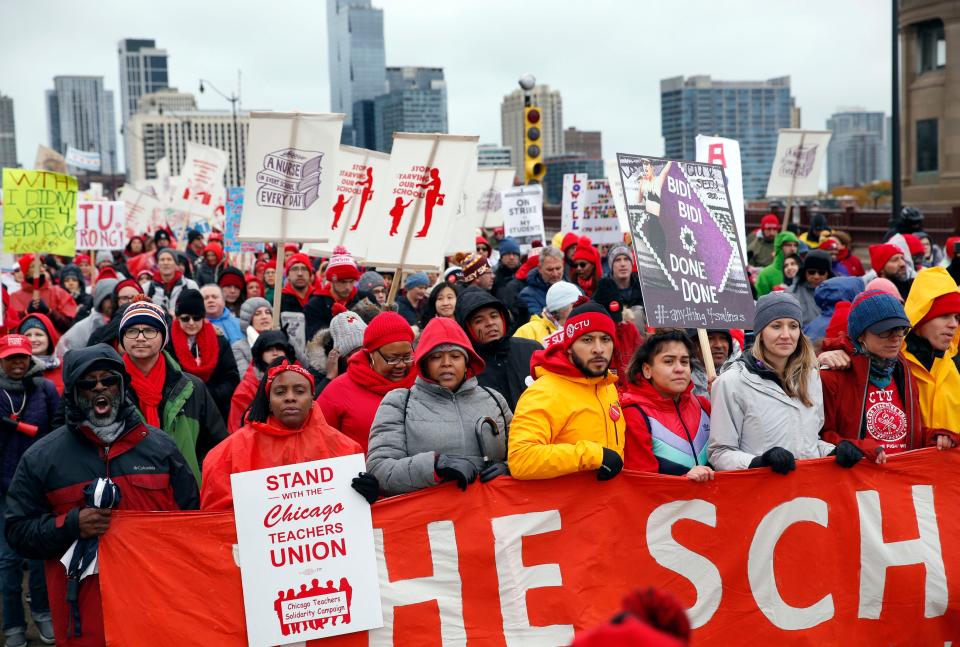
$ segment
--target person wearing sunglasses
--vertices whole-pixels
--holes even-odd
[[[32,356],[33,346],[31,339],[24,335],[11,334],[0,338],[0,434],[3,440],[0,468],[0,493],[5,495],[13,478],[16,467],[24,453],[38,440],[50,433],[54,412],[60,403],[60,397],[51,381],[43,377],[43,366]],[[22,598],[23,558],[14,551],[3,537],[3,515],[6,505],[4,496],[0,496],[0,589],[2,597],[3,630],[8,645],[26,645],[26,623]],[[42,561],[29,559],[30,612],[46,644],[53,643],[53,630]],[[44,315],[36,314],[25,320],[24,324]]]
[[[419,340],[415,357],[420,375],[409,390],[393,390],[381,402],[370,431],[367,468],[377,479],[383,492],[388,495],[397,495],[430,487],[446,481],[454,481],[463,490],[478,478],[484,482],[509,472],[506,465],[507,436],[512,414],[502,395],[479,384],[475,376],[483,371],[484,362],[474,350],[462,329],[451,319],[435,318],[428,323]]]
[[[578,285],[587,297],[592,297],[598,286],[601,272],[601,258],[598,250],[592,245],[592,241],[587,236],[582,236],[577,244],[572,261],[572,281]]]
[[[831,259],[827,253],[818,250],[814,250],[808,253],[798,274],[790,290],[800,304],[802,312],[802,324],[806,325],[820,315],[821,311],[815,299],[814,294],[818,286],[833,276]]]
[[[414,331],[402,316],[394,312],[383,312],[372,319],[364,330],[362,347],[348,359],[346,372],[337,376],[323,390],[317,399],[327,423],[355,441],[366,452],[372,424],[383,397],[395,389],[408,389],[413,385],[415,378],[413,347]]]
[[[198,484],[172,438],[154,426],[146,425],[129,399],[130,382],[123,362],[115,350],[104,343],[68,352],[64,366],[65,391],[63,401],[66,422],[31,446],[21,458],[6,494],[5,537],[13,551],[29,559],[46,560],[46,581],[56,643],[60,645],[105,645],[97,572],[80,579],[76,603],[68,602],[68,578],[60,560],[76,540],[99,537],[111,531],[112,510],[85,505],[92,483],[109,477],[120,492],[117,508],[126,511],[157,511],[196,510],[199,505]],[[4,622],[16,611],[4,608]],[[18,560],[16,578],[23,578]],[[36,593],[31,593],[31,602],[36,603]],[[36,622],[45,634],[44,623]],[[9,631],[6,644],[12,644]]]
[[[194,375],[202,381],[218,406],[221,416],[225,421],[229,416],[230,400],[240,381],[239,371],[230,345],[223,333],[205,318],[204,300],[199,291],[186,288],[181,294],[176,307],[176,316],[170,330],[170,338],[165,349],[177,362],[184,372]]]
[[[844,342],[852,359],[846,369],[821,369],[824,407],[824,422],[820,437],[836,446],[837,463],[848,467],[865,457],[878,463],[885,463],[889,455],[929,446],[937,446],[943,449],[955,446],[958,434],[944,429],[933,429],[924,424],[920,406],[920,392],[908,362],[902,352],[903,341],[911,329],[910,319],[897,299],[881,290],[865,291],[854,299],[848,317],[848,335]]]
[[[118,329],[118,343],[124,352],[123,361],[131,380],[128,394],[140,410],[147,424],[161,429],[173,438],[199,484],[201,463],[206,453],[227,436],[225,424],[216,403],[202,380],[182,370],[172,356],[163,350],[169,335],[166,317],[161,307],[146,300],[136,300],[123,312]]]

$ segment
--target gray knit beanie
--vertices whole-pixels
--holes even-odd
[[[382,275],[374,271],[370,270],[363,273],[360,278],[357,284],[358,292],[368,294],[374,289],[380,287],[385,287],[385,281]]]
[[[757,302],[753,330],[758,333],[771,322],[783,318],[793,319],[802,324],[802,312],[800,304],[794,295],[780,290],[763,295]]]
[[[357,313],[351,312],[342,312],[331,319],[329,330],[335,347],[343,357],[363,345],[363,338],[367,325]]]
[[[272,314],[272,306],[269,301],[261,297],[254,297],[244,301],[240,309],[240,319],[242,327],[249,326],[255,313],[259,308],[264,307],[270,308]]]

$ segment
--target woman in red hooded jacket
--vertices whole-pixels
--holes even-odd
[[[710,403],[704,398],[694,395],[690,361],[693,349],[685,333],[679,330],[667,330],[652,334],[634,355],[627,372],[627,384],[619,398],[626,422],[626,437],[624,453],[624,469],[686,476],[697,483],[713,479],[713,469],[707,464],[707,443],[710,432]]]
[[[17,331],[31,340],[32,346],[32,355],[43,367],[43,376],[53,382],[59,395],[63,394],[64,385],[62,375],[61,361],[54,351],[60,336],[54,325],[46,315],[39,313],[30,313],[19,324]]]
[[[417,374],[413,367],[414,360],[413,349],[414,332],[404,318],[395,312],[383,312],[372,319],[365,330],[362,348],[349,359],[346,373],[338,376],[324,388],[317,400],[328,423],[358,443],[366,453],[371,426],[384,395],[395,389],[409,389],[413,384]]]
[[[314,378],[305,368],[282,359],[269,368],[260,384],[245,425],[209,452],[203,463],[203,481],[201,489],[201,510],[233,510],[233,503],[230,474],[361,453],[360,446],[327,424],[319,407],[313,400]],[[372,504],[378,496],[379,487],[375,477],[361,472],[353,481],[353,488]]]

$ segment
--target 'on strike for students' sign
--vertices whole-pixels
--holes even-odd
[[[77,181],[75,177],[52,172],[4,168],[3,172],[4,202],[3,249],[9,253],[50,253],[71,257],[75,255],[77,192]]]
[[[648,322],[655,327],[720,328],[751,328],[754,316],[754,302],[739,246],[735,220],[725,182],[723,168],[717,165],[669,160],[621,153],[617,158],[637,260]]]

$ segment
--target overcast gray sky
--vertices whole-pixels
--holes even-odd
[[[824,129],[826,118],[841,105],[890,112],[890,6],[881,0],[670,0],[666,1],[468,0],[373,0],[385,12],[386,64],[443,66],[446,71],[450,133],[480,135],[480,142],[500,143],[500,102],[526,71],[563,93],[564,126],[602,130],[605,158],[618,152],[661,154],[659,81],[670,76],[707,74],[722,80],[754,80],[789,75],[805,128]],[[196,94],[198,78],[207,78],[227,93],[234,87],[237,68],[243,70],[243,108],[324,112],[330,110],[325,0],[274,0],[268,3],[245,0],[3,0],[3,37],[0,41],[0,93],[14,98],[19,161],[31,165],[38,142],[48,144],[44,95],[55,75],[104,75],[106,88],[115,91],[117,128],[120,123],[117,42],[126,37],[154,38],[170,55],[170,84]],[[198,96],[200,108],[225,108],[229,105],[213,93]]]

